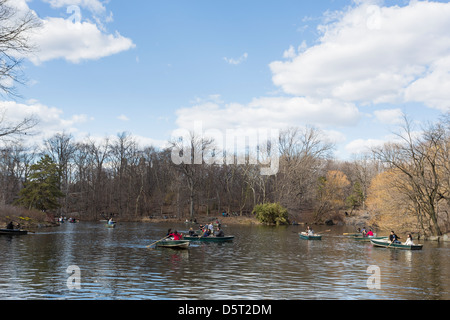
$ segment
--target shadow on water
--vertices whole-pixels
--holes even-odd
[[[304,230],[302,226],[275,227],[253,226],[229,226],[224,228],[227,235],[235,235],[234,241],[223,243],[192,242],[188,250],[176,250],[164,248],[149,249],[145,246],[164,237],[168,228],[189,229],[185,225],[121,223],[114,229],[107,229],[103,223],[83,223],[65,224],[56,229],[44,229],[37,233],[19,237],[0,237],[0,249],[3,255],[0,265],[0,298],[5,299],[290,299],[450,299],[450,269],[448,262],[450,251],[449,244],[426,242],[422,251],[403,251],[372,247],[370,243],[356,241],[342,235],[347,229],[343,227],[328,227],[321,241],[300,240],[297,233]],[[78,266],[80,271],[79,288],[71,290],[66,284],[71,274],[67,273],[68,266]],[[370,266],[377,266],[380,271],[379,283],[381,289],[369,289],[367,283],[372,274],[367,272]]]

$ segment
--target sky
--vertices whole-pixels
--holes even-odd
[[[450,2],[441,1],[322,0],[316,1],[287,0],[158,0],[10,0],[10,4],[22,10],[33,10],[43,26],[29,35],[38,50],[24,59],[23,66],[27,84],[16,86],[20,97],[0,97],[0,106],[11,121],[32,114],[40,120],[37,138],[42,139],[63,131],[81,141],[88,136],[100,139],[123,132],[130,132],[141,145],[164,146],[177,128],[193,128],[194,123],[201,123],[204,130],[250,129],[261,130],[311,126],[320,129],[326,139],[336,143],[335,158],[345,160],[368,148],[392,140],[404,114],[417,122],[435,121],[450,108]]]

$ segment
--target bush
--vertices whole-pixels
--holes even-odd
[[[273,224],[280,225],[289,224],[288,215],[287,209],[282,206],[278,203],[266,203],[264,204],[260,204],[255,206],[252,212],[258,220],[262,223],[266,224],[275,225]]]

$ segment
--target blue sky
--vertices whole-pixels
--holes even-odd
[[[417,121],[435,120],[450,108],[450,35],[450,5],[448,1],[434,2],[412,1],[306,1],[290,0],[264,1],[248,0],[244,1],[180,0],[167,1],[137,0],[122,1],[116,0],[10,0],[21,8],[33,10],[44,23],[44,28],[32,36],[40,50],[23,63],[29,84],[17,87],[22,98],[0,101],[18,117],[31,112],[41,118],[41,132],[46,135],[65,130],[81,140],[84,136],[103,137],[127,130],[144,144],[162,145],[176,128],[189,126],[195,121],[201,121],[205,128],[227,129],[240,128],[281,128],[310,125],[320,128],[327,138],[336,142],[336,157],[346,159],[356,152],[391,139],[403,111]]]

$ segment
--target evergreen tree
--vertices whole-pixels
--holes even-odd
[[[15,202],[30,209],[34,208],[43,211],[55,209],[60,207],[58,199],[65,196],[60,190],[59,173],[59,169],[57,164],[47,155],[43,156],[39,162],[31,166],[30,177],[19,194],[19,199]]]
[[[272,224],[280,225],[289,224],[288,215],[288,210],[278,203],[267,203],[263,204],[259,204],[255,206],[252,212],[259,221],[265,224]]]

